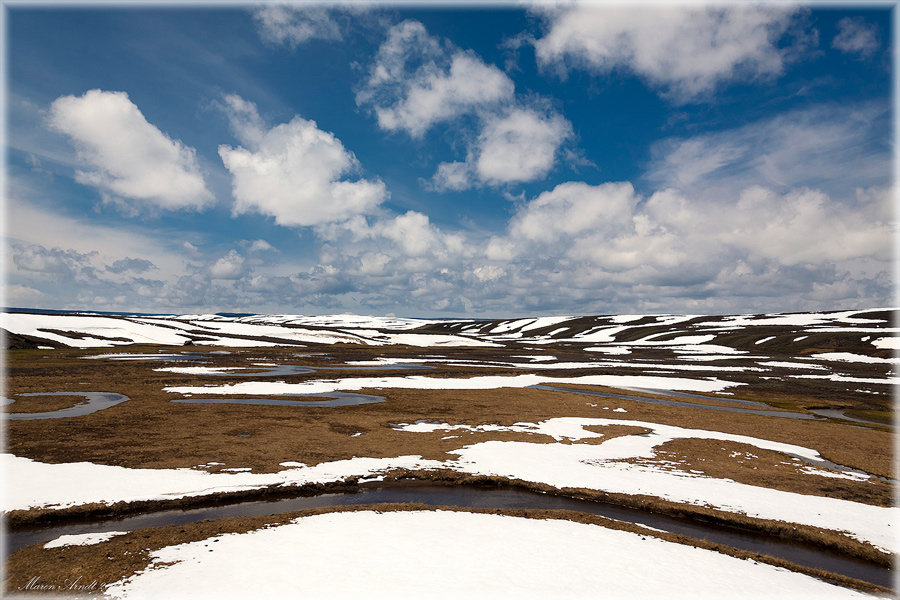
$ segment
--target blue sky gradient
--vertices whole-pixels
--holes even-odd
[[[6,5],[4,305],[63,309],[189,313],[217,311],[470,317],[621,313],[736,313],[893,306],[895,216],[892,5],[684,4],[627,6],[603,3],[504,7],[315,4],[178,8]]]

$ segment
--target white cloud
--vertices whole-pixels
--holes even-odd
[[[194,258],[199,258],[202,254],[199,249],[199,248],[187,241],[183,241],[182,247],[186,252],[189,257]]]
[[[108,92],[94,89],[81,96],[63,96],[51,103],[49,121],[52,127],[72,138],[86,169],[76,171],[76,181],[98,188],[113,201],[124,205],[137,212],[147,208],[174,210],[183,209],[200,209],[213,201],[213,196],[207,189],[193,149],[169,137],[147,121],[141,112],[123,92]]]
[[[470,251],[466,247],[466,240],[462,235],[443,232],[431,223],[426,215],[413,211],[391,218],[378,219],[371,223],[361,216],[342,223],[316,228],[320,238],[332,242],[348,241],[359,250],[371,251],[375,249],[393,259],[410,260],[417,264],[424,264],[422,260],[429,261],[429,268],[447,264]]]
[[[467,189],[472,186],[473,178],[472,167],[466,162],[454,161],[456,162],[440,163],[431,181],[429,182],[428,187],[436,191],[443,191],[450,190],[459,191]]]
[[[473,269],[473,273],[477,278],[478,280],[483,282],[496,280],[501,278],[506,275],[506,271],[502,268],[494,265],[487,265],[485,266],[477,267]]]
[[[877,27],[873,24],[868,24],[863,17],[846,17],[837,22],[839,32],[832,41],[832,47],[846,54],[856,54],[863,58],[868,58],[875,54],[881,47],[877,35]]]
[[[232,280],[239,279],[245,272],[245,258],[232,249],[224,256],[218,259],[210,268],[210,276],[214,279],[219,279]]]
[[[555,164],[561,144],[573,137],[572,126],[565,118],[544,106],[548,103],[536,98],[526,103],[517,98],[513,81],[498,68],[485,62],[473,52],[459,49],[430,36],[424,26],[416,21],[405,21],[391,29],[370,68],[368,79],[357,95],[358,105],[372,107],[381,128],[390,131],[403,131],[418,139],[438,123],[461,124],[467,150],[465,161],[442,162],[426,187],[438,191],[453,190],[458,191],[482,184],[494,186],[533,181],[545,177]]]
[[[153,263],[163,272],[170,273],[180,270],[182,262],[180,247],[166,236],[160,239],[157,232],[138,226],[125,227],[100,225],[88,219],[81,219],[65,216],[57,210],[43,208],[28,200],[32,195],[41,194],[41,190],[28,190],[21,187],[16,179],[9,177],[8,182],[10,188],[6,206],[5,235],[10,243],[25,246],[42,246],[46,248],[62,248],[86,255],[96,254],[101,262],[111,264],[116,261],[133,257],[153,257]]]
[[[380,128],[390,131],[405,130],[411,137],[420,137],[435,124],[502,103],[510,101],[514,94],[514,84],[500,69],[484,62],[473,53],[453,48],[443,49],[437,39],[429,36],[424,26],[416,21],[405,21],[391,29],[387,39],[379,49],[365,85],[357,94],[357,103],[361,106],[372,105]]]
[[[313,39],[336,40],[342,39],[341,25],[334,19],[336,8],[323,5],[316,4],[300,5],[286,5],[271,4],[255,8],[253,16],[262,39],[273,43],[286,45],[295,48],[299,45]]]
[[[480,180],[490,184],[497,184],[532,181],[543,178],[555,164],[558,149],[572,134],[571,123],[557,114],[546,116],[534,110],[516,109],[504,115],[487,119],[479,138],[475,170]]]
[[[609,240],[629,226],[635,206],[639,199],[630,183],[610,183],[594,186],[580,182],[568,182],[559,185],[552,190],[541,194],[513,216],[509,226],[510,233],[513,239],[549,243],[562,239],[571,240],[585,234],[595,235],[600,234]]]
[[[477,184],[485,184],[493,186],[532,181],[544,178],[556,163],[558,152],[563,143],[573,135],[571,123],[556,113],[546,114],[535,109],[513,108],[502,113],[483,116],[481,133],[471,146],[466,161],[441,163],[429,184],[429,188],[439,191],[453,190],[458,191],[467,189]]]
[[[557,66],[562,74],[568,68],[583,67],[603,74],[622,69],[632,71],[655,87],[660,87],[675,100],[685,102],[695,100],[711,93],[722,83],[734,80],[777,77],[783,72],[784,50],[779,49],[778,42],[788,27],[797,7],[752,4],[663,6],[659,5],[598,5],[589,3],[548,8],[539,6],[536,10],[542,12],[547,26],[545,35],[535,41],[536,58],[541,66]]]
[[[278,250],[266,241],[262,239],[257,239],[252,242],[249,248],[250,252],[266,252],[264,251],[278,252]]]
[[[785,278],[779,282],[783,289],[798,285],[783,273],[792,270],[820,271],[834,268],[849,274],[853,261],[864,259],[880,264],[883,271],[889,268],[896,228],[891,211],[891,188],[862,190],[855,198],[838,201],[817,190],[801,189],[782,194],[760,186],[749,187],[736,195],[711,201],[688,197],[673,189],[658,191],[645,200],[636,194],[631,184],[624,182],[592,186],[582,183],[564,183],[524,205],[511,220],[507,234],[492,239],[493,258],[516,264],[534,263],[536,255],[548,260],[557,270],[562,263],[574,279],[621,280],[633,288],[673,280],[686,291],[693,277],[705,286],[712,286],[724,274],[733,273],[736,263],[745,265],[744,279],[750,281],[754,269],[773,279],[772,272],[780,272]]]
[[[348,181],[344,177],[360,169],[359,162],[332,133],[320,130],[315,123],[296,116],[289,122],[266,130],[253,104],[235,96],[228,96],[226,110],[238,139],[250,148],[220,145],[219,154],[233,179],[234,214],[254,212],[274,217],[277,224],[288,226],[309,226],[346,219],[354,215],[369,213],[389,196],[380,179]]]

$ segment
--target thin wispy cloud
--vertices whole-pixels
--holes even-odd
[[[877,28],[872,24],[867,23],[863,17],[846,17],[838,22],[839,33],[832,39],[832,47],[845,53],[857,55],[861,58],[868,58],[872,56],[880,49],[881,45],[878,40]]]

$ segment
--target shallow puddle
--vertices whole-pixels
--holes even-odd
[[[31,413],[2,413],[3,418],[14,420],[28,420],[76,417],[94,413],[111,407],[130,399],[126,396],[121,394],[108,392],[40,392],[38,393],[21,393],[15,395],[20,397],[43,396],[80,396],[86,398],[87,402],[81,403],[74,406],[54,411]],[[4,399],[4,404],[11,404],[15,399]]]
[[[821,569],[889,587],[893,582],[891,570],[814,546],[786,540],[773,536],[662,515],[586,500],[580,500],[518,489],[475,486],[452,486],[404,484],[386,486],[375,484],[364,484],[357,493],[334,493],[274,500],[260,500],[208,506],[185,510],[168,510],[116,519],[72,522],[53,526],[18,528],[7,532],[5,553],[9,553],[32,544],[44,543],[64,535],[118,531],[129,531],[141,528],[183,524],[224,517],[271,515],[298,510],[322,507],[384,503],[419,503],[431,506],[450,506],[468,508],[539,510],[564,509],[611,518],[784,559],[799,565]]]

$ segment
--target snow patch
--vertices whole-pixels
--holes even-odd
[[[64,535],[44,544],[44,549],[49,549],[67,546],[78,545],[82,546],[98,544],[120,535],[124,535],[129,532],[110,531],[112,532],[89,533],[73,535]]]

